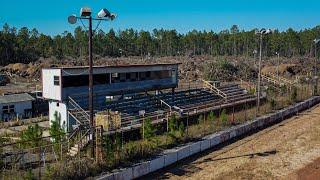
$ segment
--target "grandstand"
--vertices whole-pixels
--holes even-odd
[[[140,128],[145,117],[151,118],[153,124],[156,124],[168,122],[170,115],[175,114],[180,118],[191,115],[195,115],[232,106],[255,101],[255,96],[249,93],[237,84],[220,84],[220,82],[204,81],[204,80],[189,84],[178,83],[178,64],[155,64],[151,65],[137,65],[94,67],[93,75],[94,83],[94,112],[98,117],[98,114],[104,114],[105,120],[100,121],[93,127],[89,120],[88,107],[88,72],[86,67],[60,68],[42,69],[43,97],[49,100],[49,120],[54,121],[57,113],[60,118],[60,125],[64,126],[69,133],[68,142],[74,142],[70,145],[68,154],[72,156],[76,155],[78,151],[92,140],[92,133],[91,129],[108,134],[129,131]],[[112,122],[111,114],[117,115],[117,122]]]

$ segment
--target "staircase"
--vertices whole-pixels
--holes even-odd
[[[88,112],[81,108],[81,106],[74,101],[70,96],[69,98],[69,107],[68,114],[72,116],[79,124],[85,127],[90,128],[90,117],[88,113]]]
[[[92,139],[92,133],[91,131],[92,127],[90,123],[90,117],[87,111],[84,110],[79,104],[75,102],[75,100],[70,97],[68,98],[69,102],[68,102],[69,107],[68,114],[76,120],[77,124],[76,128],[73,131],[68,138],[68,152],[67,154],[72,157],[76,156],[80,150],[86,146]]]
[[[71,141],[69,140],[75,139],[74,145],[71,148],[69,145],[68,150],[67,156],[68,155],[72,157],[76,156],[81,149],[85,147],[85,146],[89,144],[89,143],[92,139],[92,135],[90,129],[89,129],[85,131],[83,135],[82,136],[82,132],[79,130],[72,138],[72,136],[68,138],[69,142]],[[78,139],[77,137],[78,135]]]

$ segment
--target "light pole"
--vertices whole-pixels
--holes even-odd
[[[253,51],[254,59],[254,66],[256,66],[256,57],[257,53],[258,53],[256,49]]]
[[[260,95],[261,73],[261,69],[262,53],[263,37],[263,35],[271,34],[272,32],[272,30],[270,29],[263,29],[265,28],[261,29],[260,31],[256,31],[256,35],[259,35],[260,39],[260,51],[259,55],[258,72],[258,79],[257,96],[257,112],[259,112],[260,106]]]
[[[75,16],[77,15],[72,15],[68,17],[68,22],[71,24],[75,24],[77,21],[77,19],[84,20],[88,20],[88,33],[89,41],[88,39],[89,57],[89,96],[88,100],[89,108],[90,123],[91,127],[92,143],[92,155],[94,158],[95,154],[94,148],[95,130],[95,124],[93,110],[93,68],[92,47],[92,38],[93,34],[92,27],[92,21],[95,20],[100,22],[97,26],[97,29],[101,21],[115,20],[116,15],[111,13],[106,9],[105,8],[103,9],[98,13],[96,18],[92,18],[91,14],[92,14],[91,8],[85,7],[80,9],[80,17]]]
[[[279,80],[279,73],[280,59],[280,53],[278,52],[274,53],[277,55],[277,76]]]
[[[320,39],[314,39],[314,41],[313,41],[315,45],[315,54],[314,69],[314,83],[315,81],[313,95],[318,95],[318,88],[317,90],[318,86],[318,82],[317,69],[317,45],[320,41]]]

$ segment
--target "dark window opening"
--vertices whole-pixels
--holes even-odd
[[[11,106],[6,105],[8,106],[3,106],[2,110],[3,114],[7,114],[14,113],[14,105],[9,105]]]
[[[74,87],[89,86],[89,75],[79,75],[77,76],[64,76],[63,79],[63,87]],[[93,77],[93,83],[94,85],[109,84],[110,82],[110,74],[94,74]]]
[[[93,80],[94,80],[93,84],[95,85],[104,84],[109,84],[109,82],[110,74],[97,74],[93,75]]]
[[[116,83],[120,82],[120,78],[118,73],[112,73],[111,79],[111,83]]]
[[[60,80],[59,76],[54,76],[54,84],[55,86],[59,86],[60,84]]]
[[[14,105],[10,105],[9,108],[9,112],[12,113],[14,112]]]

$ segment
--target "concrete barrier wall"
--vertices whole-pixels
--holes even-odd
[[[200,145],[200,151],[204,151],[210,148],[211,147],[210,144],[210,140],[204,138],[201,142]]]
[[[176,162],[200,152],[216,146],[233,138],[235,138],[245,134],[253,130],[266,127],[271,124],[280,121],[284,119],[283,117],[288,117],[296,115],[297,113],[307,109],[315,105],[320,102],[320,97],[313,97],[303,102],[298,103],[287,108],[271,114],[256,118],[255,120],[239,125],[205,137],[201,140],[197,142],[189,143],[185,145],[172,149],[166,150],[160,155],[156,157],[151,160],[123,169],[119,170],[115,172],[100,176],[95,179],[104,180],[122,180],[138,178],[143,176],[149,173],[159,170]]]
[[[170,150],[166,150],[164,153],[164,165],[167,166],[168,166],[178,161],[178,154],[176,149],[169,149]]]
[[[146,161],[148,162],[143,162],[132,167],[132,174],[133,178],[137,178],[147,174],[150,172],[150,161]]]
[[[195,142],[190,144],[190,155],[192,155],[196,153],[200,152],[201,148],[201,141],[197,142]]]
[[[178,158],[177,156],[178,161],[185,158],[190,156],[190,145],[186,145],[182,147],[179,147],[177,150],[177,154]]]
[[[165,168],[165,160],[164,155],[161,155],[151,160],[150,161],[150,172],[152,172],[162,169],[164,166]]]

